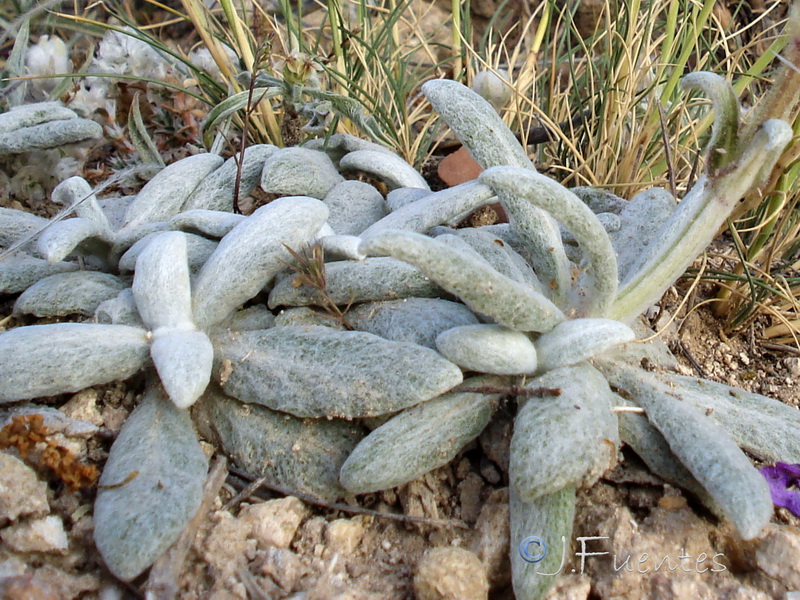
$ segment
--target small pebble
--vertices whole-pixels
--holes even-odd
[[[0,453],[0,472],[4,475],[0,479],[0,520],[8,519],[14,521],[19,517],[28,515],[41,516],[49,514],[49,506],[47,498],[47,484],[39,480],[35,472],[17,458],[5,453]]]
[[[0,579],[0,600],[60,600],[49,586],[44,583],[38,581],[27,575],[18,575]]]
[[[418,600],[486,600],[488,596],[489,586],[484,565],[475,554],[462,548],[444,547],[428,551],[419,562],[414,579],[414,589]]]
[[[14,550],[20,552],[33,552],[62,553],[68,549],[68,543],[67,536],[60,518],[56,516],[49,516],[44,518],[21,522],[4,529],[0,535],[3,541]]]

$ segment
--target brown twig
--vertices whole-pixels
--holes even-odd
[[[462,521],[455,519],[433,519],[393,513],[387,513],[361,507],[331,502],[325,500],[312,495],[300,492],[263,481],[248,494],[253,495],[258,489],[263,488],[285,496],[293,496],[307,503],[329,509],[356,514],[360,514],[410,523],[429,525],[436,527],[455,527],[469,529],[468,525]],[[229,470],[231,474],[246,481],[255,482],[262,479],[230,465]],[[237,481],[231,477],[229,483],[235,487],[247,488],[252,487]]]
[[[173,600],[177,595],[179,589],[178,582],[184,568],[186,557],[199,528],[207,516],[228,474],[227,462],[225,457],[218,455],[211,468],[203,488],[203,498],[200,507],[175,543],[163,554],[157,559],[150,572],[145,588],[145,592],[147,600]]]

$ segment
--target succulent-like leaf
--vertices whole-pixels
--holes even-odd
[[[482,228],[475,228],[468,227],[452,230],[454,234],[465,241],[500,273],[516,281],[530,286],[537,291],[542,292],[542,286],[533,270],[523,257],[516,252],[513,248],[499,237]]]
[[[382,152],[370,150],[357,150],[346,155],[339,161],[339,168],[343,170],[356,170],[365,172],[382,179],[392,188],[408,187],[413,188],[430,189],[424,178],[412,167],[400,157]]]
[[[242,403],[226,396],[213,384],[191,410],[202,436],[214,441],[237,466],[254,475],[267,477],[269,482],[296,492],[308,494],[327,501],[334,501],[347,494],[338,481],[339,471],[344,461],[363,436],[362,427],[354,423],[335,419],[301,419],[260,406]]]
[[[183,233],[186,243],[186,258],[191,274],[196,274],[217,248],[218,242],[199,235],[188,233]],[[119,258],[118,267],[120,271],[135,271],[137,258],[152,240],[163,233],[163,231],[157,231],[146,235],[141,239],[137,241]]]
[[[387,257],[374,257],[359,261],[341,261],[326,264],[326,291],[330,298],[338,305],[358,304],[364,302],[416,297],[440,297],[446,295],[444,291],[415,267],[399,260]],[[319,293],[307,287],[294,285],[295,277],[287,277],[278,282],[269,297],[269,307],[321,305]]]
[[[558,579],[557,575],[562,571],[565,555],[569,550],[572,534],[576,500],[576,489],[571,486],[531,501],[524,500],[512,484],[509,489],[509,505],[511,525],[510,531],[511,541],[510,553],[514,594],[519,600],[541,600]]]
[[[182,211],[188,211],[198,209],[231,212],[234,205],[234,191],[237,174],[240,170],[239,165],[242,156],[238,154],[230,158],[220,167],[204,178],[183,204]],[[239,200],[246,198],[259,184],[264,163],[278,148],[268,144],[257,144],[245,147],[244,158],[241,168],[241,173],[239,193]],[[175,216],[180,217],[183,212]]]
[[[637,368],[615,363],[605,370],[610,382],[627,392],[638,405],[645,409],[648,419],[665,437],[672,451],[701,484],[735,526],[743,539],[751,539],[759,534],[770,519],[773,509],[768,484],[725,431],[706,416],[703,411],[675,397],[675,390],[649,373]]]
[[[39,280],[53,274],[78,270],[79,266],[75,263],[63,262],[52,264],[44,260],[32,257],[22,252],[18,252],[7,257],[0,259],[0,294],[13,294],[23,291]]]
[[[44,229],[48,224],[48,220],[25,211],[0,207],[0,246],[7,248],[29,236]]]
[[[94,540],[104,561],[113,574],[124,581],[130,581],[151,565],[175,540],[200,506],[207,463],[196,437],[188,411],[177,409],[157,386],[153,386],[127,420],[113,445],[99,482],[100,486],[94,508]]]
[[[330,159],[324,153],[300,147],[294,147],[277,150],[265,161],[261,177],[261,186],[266,192],[289,196],[308,196],[319,199],[323,198],[338,184],[344,180]]]
[[[636,263],[651,244],[656,243],[658,239],[656,235],[663,224],[667,222],[672,215],[677,205],[676,200],[671,193],[661,188],[651,188],[636,194],[624,208],[620,214],[621,224],[619,230],[610,234],[611,241],[617,254],[617,262],[620,281],[626,281],[630,273],[630,268]]]
[[[697,256],[704,250],[741,198],[770,171],[793,136],[791,127],[783,121],[771,120],[764,123],[744,153],[715,178],[701,177],[689,193],[683,199],[671,218],[655,235],[655,241],[630,269],[628,278],[621,286],[617,299],[607,317],[629,322],[659,299],[664,292]]]
[[[46,150],[102,137],[104,129],[97,123],[88,119],[76,118],[53,121],[18,129],[7,133],[0,133],[0,156],[4,156],[39,150]]]
[[[701,89],[710,97],[713,103],[715,113],[711,139],[709,141],[707,151],[707,166],[709,173],[713,175],[727,165],[731,160],[736,158],[738,147],[739,107],[736,93],[731,85],[722,77],[710,72],[695,72],[687,75],[681,80],[681,88],[686,89]]]
[[[630,342],[636,338],[632,329],[623,323],[607,319],[574,319],[559,324],[550,331],[541,335],[535,342],[536,349],[539,359],[539,369],[545,371],[578,363],[603,353],[620,344]]]
[[[616,256],[611,241],[602,224],[587,205],[571,192],[550,178],[525,168],[506,166],[488,168],[478,179],[497,191],[516,196],[533,204],[549,213],[565,226],[574,236],[589,262],[588,281],[584,282],[586,298],[584,306],[580,307],[583,316],[604,316],[616,298],[618,278]]]
[[[355,418],[391,413],[433,398],[462,382],[461,370],[432,350],[412,344],[388,341],[368,333],[349,331],[342,332],[323,327],[275,327],[267,330],[236,333],[215,338],[216,355],[215,374],[226,393],[246,402],[256,403],[300,417],[330,417]],[[223,361],[229,361],[228,368],[221,371]]]
[[[535,171],[525,151],[491,105],[472,90],[454,81],[444,80],[434,80],[425,83],[422,89],[427,98],[468,150],[478,164],[485,169],[496,166],[509,165]],[[511,225],[531,255],[534,269],[539,277],[552,291],[552,298],[557,305],[562,306],[566,303],[566,294],[570,284],[570,266],[564,250],[557,224],[547,213],[515,195],[503,192],[498,196],[507,211]]]
[[[702,486],[674,455],[663,435],[650,423],[645,415],[628,412],[620,412],[618,416],[618,424],[621,440],[633,449],[652,472],[669,483],[687,490],[702,499],[708,500],[708,494]],[[634,407],[634,403],[615,394],[615,406]]]
[[[16,328],[0,335],[0,362],[3,366],[3,375],[0,379],[0,403],[69,392],[75,392],[90,386],[128,378],[138,371],[147,361],[149,346],[143,330],[127,326],[73,323],[61,323]]]
[[[200,397],[210,381],[213,362],[214,352],[211,342],[205,334],[199,331],[172,329],[166,329],[156,333],[152,343],[150,353],[164,389],[178,408],[188,408]]]
[[[77,114],[64,106],[59,102],[44,102],[13,107],[8,111],[0,115],[0,133],[5,134],[25,128],[50,122],[77,119]]]
[[[184,234],[176,232],[161,233],[153,238],[139,255],[136,262],[136,270],[132,288],[138,311],[144,322],[151,330],[156,331],[161,328],[177,328],[192,329],[190,283],[186,249],[186,243]]]
[[[145,330],[146,328],[137,310],[132,291],[130,288],[126,288],[115,297],[100,304],[95,311],[94,319],[96,323],[104,324],[127,325]]]
[[[386,204],[382,195],[372,186],[364,182],[351,180],[346,180],[333,187],[323,200],[328,207],[330,212],[328,222],[336,234],[347,235],[357,235],[387,215]]]
[[[170,227],[184,231],[195,232],[215,238],[222,238],[245,219],[244,215],[216,210],[193,209],[182,211],[169,220]]]
[[[231,331],[238,331],[267,329],[275,325],[275,316],[264,305],[254,305],[236,312],[219,324],[220,329]]]
[[[317,237],[317,242],[323,250],[324,255],[327,259],[332,258],[336,260],[362,260],[367,257],[358,251],[361,241],[361,237],[350,235],[325,235]]]
[[[368,493],[400,486],[452,460],[465,445],[477,437],[489,422],[501,394],[487,395],[480,393],[452,392],[422,403],[403,411],[373,431],[359,443],[347,459],[341,469],[340,481],[347,490],[355,494]],[[463,382],[466,388],[498,384],[500,378],[490,377],[476,377]]]
[[[436,339],[436,348],[444,356],[465,370],[498,375],[519,375],[535,373],[537,366],[536,348],[527,335],[498,325],[488,324],[476,324],[451,328],[441,333]]]
[[[67,179],[58,184],[53,190],[51,200],[66,207],[74,207],[77,217],[88,219],[95,222],[105,231],[110,233],[111,229],[106,215],[99,205],[91,187],[87,181],[81,177],[75,176]]]
[[[434,226],[452,222],[455,218],[484,204],[494,196],[494,192],[488,186],[479,184],[475,182],[468,182],[455,187],[429,194],[394,211],[365,230],[361,235],[364,239],[388,230],[398,229],[420,233],[424,233]]]
[[[389,212],[393,212],[432,193],[431,191],[424,188],[402,187],[389,191],[385,199]]]
[[[42,256],[52,264],[60,262],[75,250],[78,245],[93,238],[103,241],[108,231],[94,220],[79,218],[66,219],[53,223],[42,232],[37,243],[38,249]]]
[[[800,463],[800,440],[797,433],[800,428],[800,411],[781,402],[756,394],[751,394],[726,386],[682,376],[664,374],[657,377],[675,388],[674,394],[691,403],[703,411],[706,416],[727,431],[740,447],[765,462],[775,462]]]
[[[53,274],[40,280],[27,289],[16,301],[14,307],[14,313],[31,314],[40,317],[66,316],[72,314],[91,316],[101,303],[117,296],[126,286],[122,280],[111,274],[89,271],[77,271]]]
[[[286,247],[297,248],[310,241],[323,225],[328,215],[328,209],[321,201],[306,197],[290,197],[278,199],[260,208],[223,238],[219,245],[198,274],[193,285],[193,309],[195,321],[200,328],[207,328],[220,322],[238,306],[258,293],[284,266],[290,255]]]
[[[437,335],[454,327],[478,324],[478,320],[472,312],[462,304],[441,299],[416,297],[405,299],[365,303],[352,307],[346,314],[346,320],[353,329],[368,332],[392,341],[409,342],[435,349],[435,342]]]
[[[186,200],[203,179],[225,162],[220,156],[208,153],[202,153],[182,159],[164,168],[143,187],[129,206],[125,216],[126,222],[125,229],[129,231],[147,223],[165,221],[178,212]]]
[[[384,254],[403,260],[417,267],[445,290],[457,296],[474,311],[491,318],[498,324],[520,331],[547,331],[565,319],[563,313],[549,300],[534,290],[502,275],[481,260],[457,251],[443,243],[419,234],[402,231],[386,231],[364,241],[359,249],[367,255]]]
[[[529,399],[517,415],[511,444],[510,465],[510,481],[523,499],[530,500],[553,493],[566,486],[588,487],[615,464],[619,439],[616,417],[612,411],[614,397],[603,376],[586,362],[578,365],[554,370],[530,382],[526,387],[533,389],[540,387],[550,390],[560,390],[560,395]],[[580,453],[574,450],[580,446]]]
[[[484,168],[500,165],[512,165],[531,169],[532,165],[525,151],[492,106],[477,93],[457,82],[450,80],[439,79],[426,82],[422,87],[422,91],[436,111],[443,118],[473,157]]]

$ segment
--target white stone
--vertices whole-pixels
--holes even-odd
[[[17,458],[5,453],[0,453],[0,497],[0,519],[16,520],[18,517],[31,515],[42,516],[49,513],[49,506],[47,498],[47,484],[39,480],[34,471]]]
[[[68,549],[68,543],[67,536],[60,518],[56,516],[49,516],[44,518],[21,522],[4,529],[0,534],[1,539],[14,550],[20,552],[62,553]]]
[[[282,548],[287,548],[291,543],[301,523],[309,514],[308,508],[298,499],[291,496],[245,507],[241,512],[239,518],[251,524],[251,536],[257,541],[259,548],[265,549],[271,546]]]

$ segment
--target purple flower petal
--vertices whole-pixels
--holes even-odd
[[[763,467],[760,471],[767,481],[769,486],[773,503],[776,506],[786,508],[796,515],[800,517],[800,491],[794,490],[790,490],[791,487],[796,486],[800,483],[800,464],[790,464],[778,462],[773,466]]]

